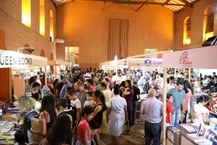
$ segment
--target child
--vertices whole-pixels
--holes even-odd
[[[79,119],[76,128],[77,126],[77,140],[76,145],[91,145],[90,130],[90,128],[88,122],[93,118],[93,114],[94,110],[91,106],[87,106],[83,108],[80,119]]]
[[[87,92],[86,96],[86,100],[84,104],[84,108],[85,106],[89,106],[93,107],[94,106],[93,93],[91,92]]]
[[[77,97],[74,92],[74,90],[69,90],[67,94],[70,101],[70,104],[71,108],[70,109],[74,110],[74,111],[77,116],[77,118],[79,118],[81,113],[81,105],[80,101]]]
[[[171,94],[167,94],[167,98],[166,111],[166,123],[173,125],[172,124],[172,118],[171,120],[172,114],[172,109],[173,111],[172,107],[173,97]]]

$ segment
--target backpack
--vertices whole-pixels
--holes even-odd
[[[25,116],[24,122],[26,127],[27,127],[28,130],[30,130],[32,126],[31,125],[31,118],[39,118],[39,113],[37,111],[33,110],[33,111],[28,112]]]

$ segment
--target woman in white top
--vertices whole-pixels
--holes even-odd
[[[198,98],[197,99],[197,104],[194,105],[194,109],[195,117],[193,120],[194,123],[200,123],[202,125],[207,124],[208,126],[209,122],[208,115],[209,115],[209,111],[205,106],[208,102],[209,101],[209,97],[205,95],[203,95]]]
[[[119,136],[123,133],[124,129],[125,122],[126,123],[128,123],[127,107],[127,103],[125,99],[121,97],[120,98],[119,92],[120,94],[120,87],[117,83],[114,87],[114,95],[109,101],[107,108],[107,113],[108,127],[109,131],[111,134],[115,145],[118,145],[118,140]]]

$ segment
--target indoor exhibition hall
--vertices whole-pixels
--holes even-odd
[[[217,145],[217,4],[217,0],[0,0],[0,145]]]

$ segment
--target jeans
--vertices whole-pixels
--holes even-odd
[[[132,125],[136,124],[135,123],[136,115],[138,103],[139,102],[135,101],[132,103]]]
[[[132,112],[133,108],[132,103],[128,103],[127,101],[127,109],[128,113],[129,125],[131,128],[132,124]]]
[[[178,127],[179,123],[179,121],[181,114],[181,110],[179,109],[177,110],[173,110],[172,115],[172,122],[174,126]]]
[[[145,128],[146,140],[146,145],[151,145],[152,143],[152,139],[153,141],[153,145],[159,145],[161,144],[160,140],[161,134],[161,123],[150,123],[145,121],[144,128]]]

